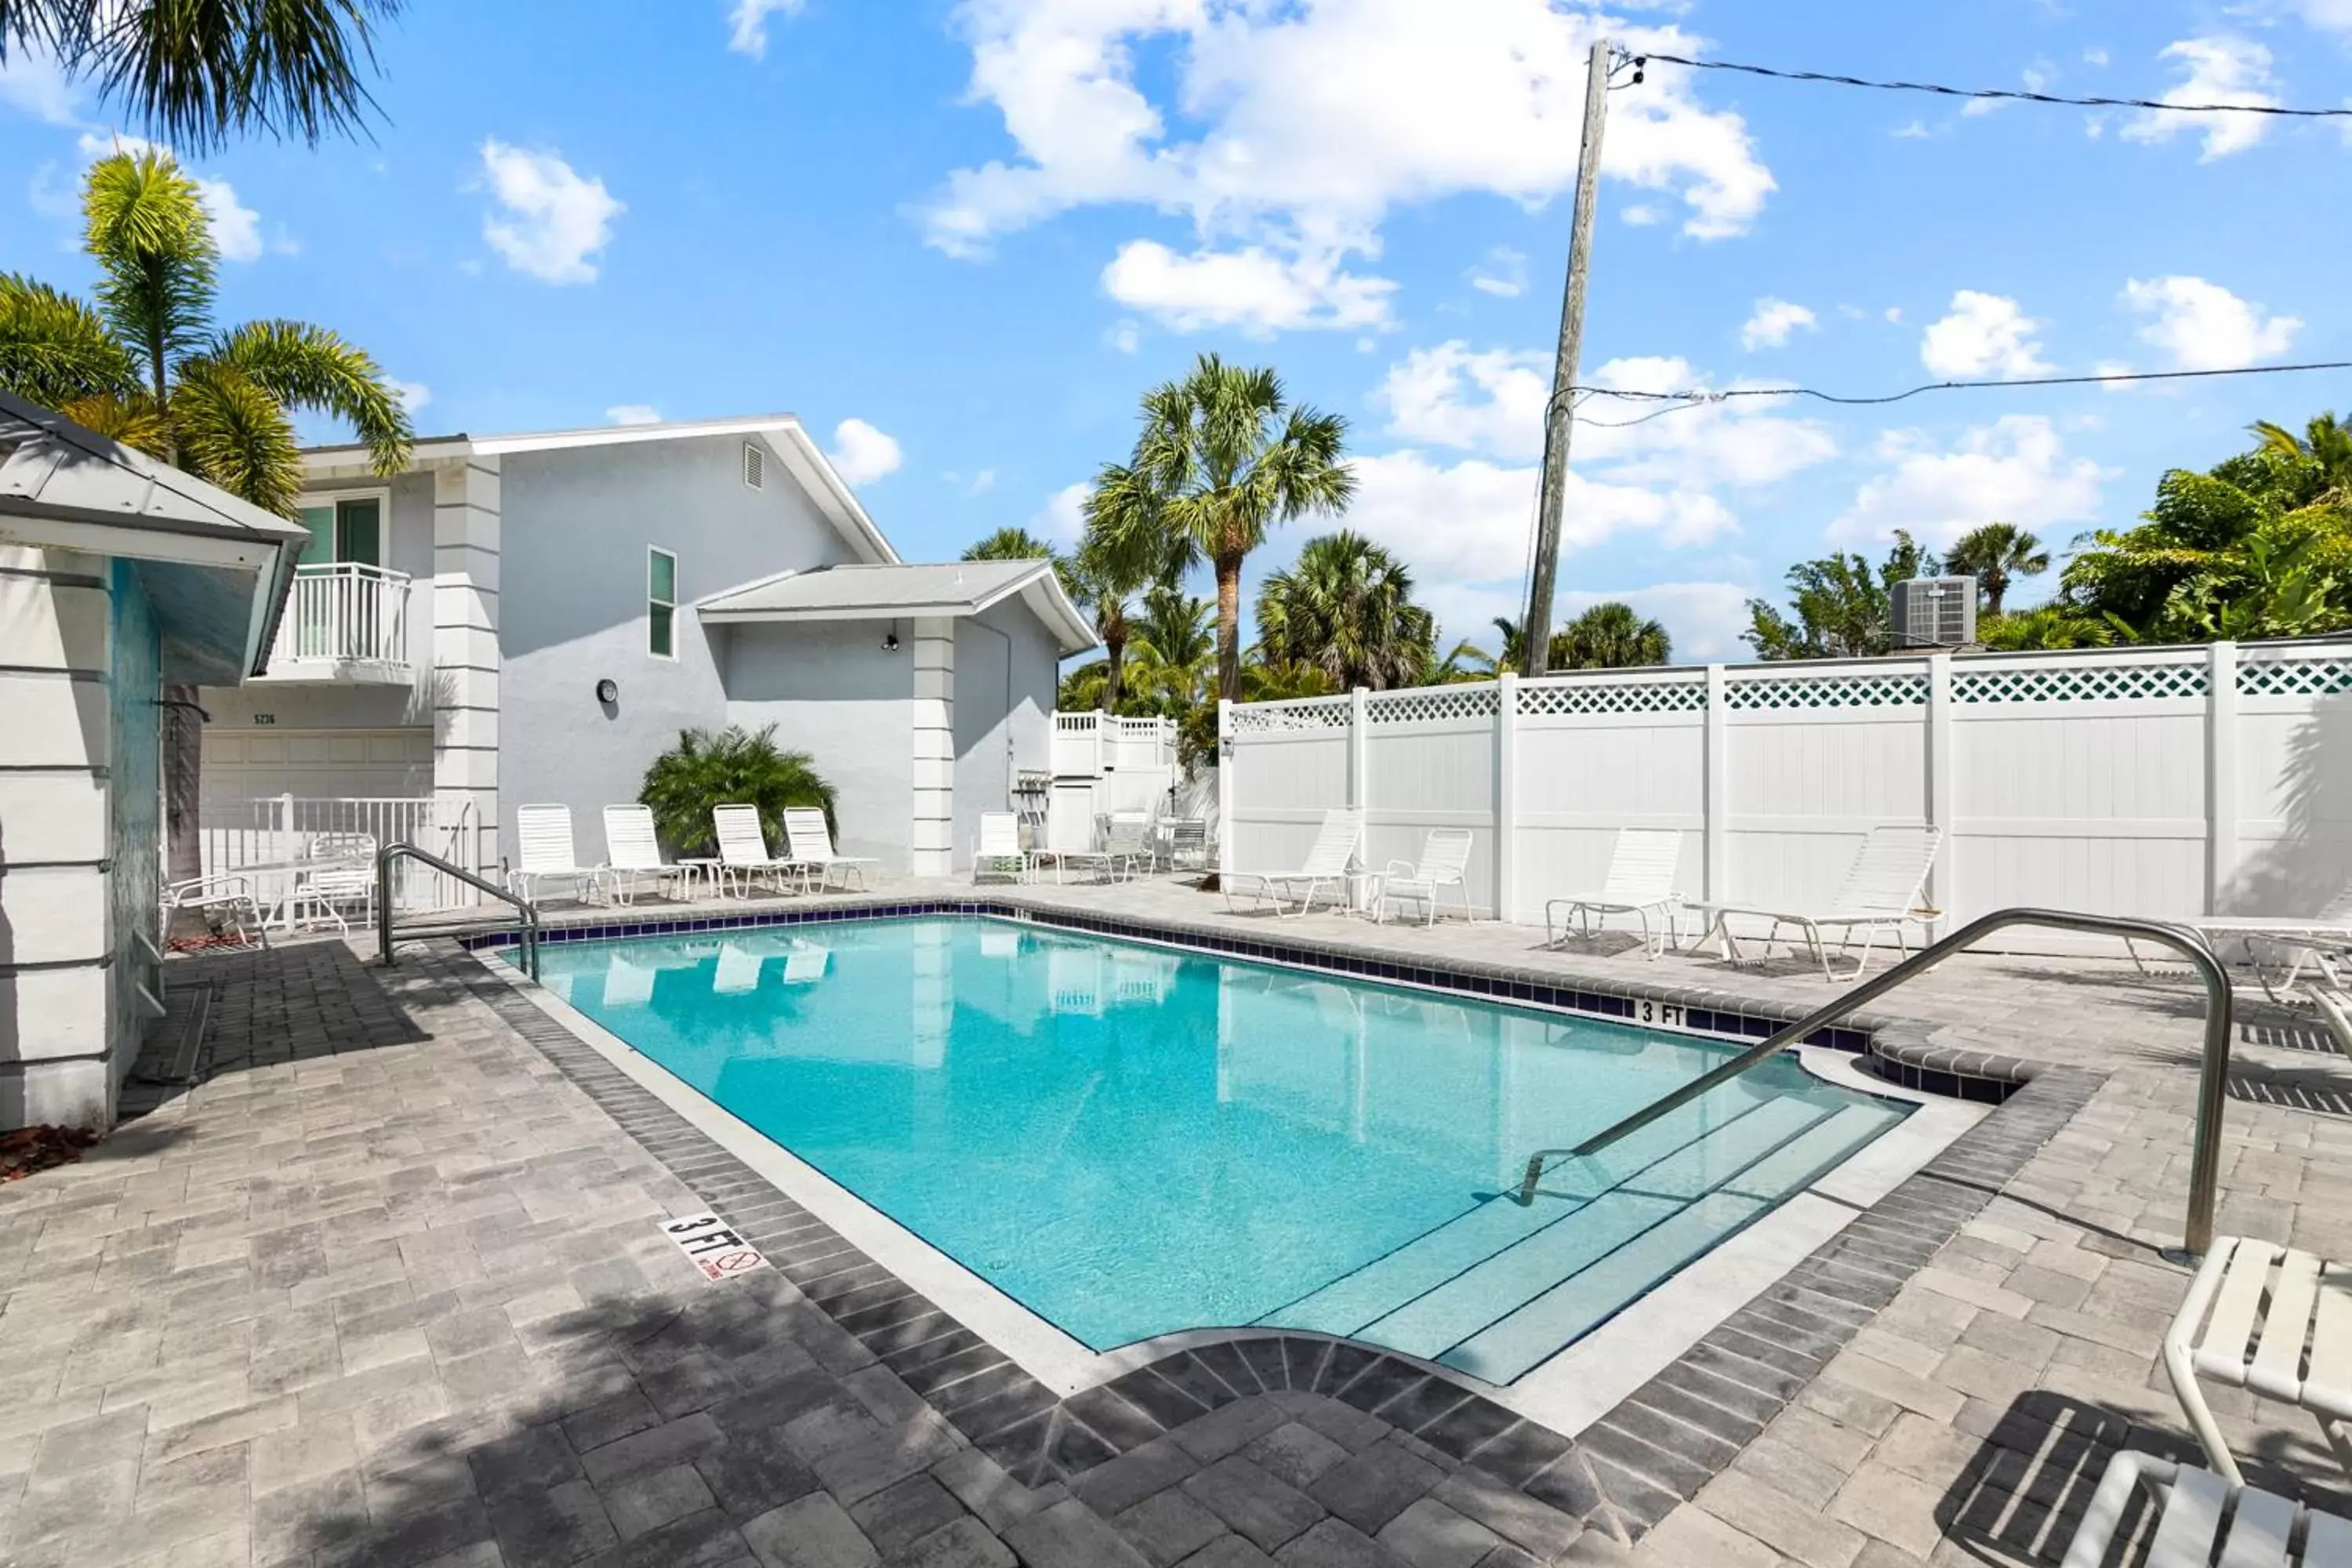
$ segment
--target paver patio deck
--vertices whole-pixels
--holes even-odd
[[[1297,1373],[1237,1363],[1189,1404],[1060,1479],[1026,1486],[951,1417],[968,1408],[905,1353],[878,1354],[783,1270],[707,1285],[656,1228],[656,1217],[702,1209],[724,1171],[682,1161],[671,1133],[624,1110],[521,1032],[465,957],[420,953],[387,973],[338,941],[175,963],[173,984],[209,984],[214,1009],[201,1080],[70,1165],[1,1189],[0,1559],[10,1563],[811,1563],[1489,1564],[1550,1561],[1642,1529],[1640,1561],[1726,1568],[2053,1561],[2115,1444],[2182,1448],[2187,1437],[2156,1362],[2158,1336],[2187,1282],[2155,1249],[2176,1242],[2185,1194],[2200,994],[2185,977],[2143,979],[2123,964],[1971,957],[1904,992],[1902,1006],[1955,1040],[2104,1075],[1996,1194],[1970,1188],[1964,1162],[1936,1176],[1967,1221],[1830,1354],[1776,1370],[1772,1345],[1725,1351],[1718,1404],[1701,1410],[1656,1387],[1621,1411],[1593,1464],[1651,1483],[1655,1507],[1578,1506],[1582,1484],[1536,1429],[1412,1436]],[[2352,1080],[2341,1058],[2305,1048],[2299,1020],[2248,1007],[2242,1095],[2230,1105],[2221,1226],[2352,1256],[2352,1121],[2277,1102],[2340,1106]],[[1798,965],[1736,975],[1696,958],[1533,953],[1517,927],[1385,928],[1324,915],[1282,927],[1320,940],[1818,1002],[1831,992]],[[2317,1433],[2217,1389],[2225,1429],[2269,1482],[2347,1505]],[[1258,927],[1191,889],[1161,881],[1011,895],[1181,923]],[[1728,1444],[1717,1418],[1749,1391],[1759,1416]]]

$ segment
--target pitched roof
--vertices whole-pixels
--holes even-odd
[[[698,612],[708,622],[814,621],[971,616],[1018,594],[1053,631],[1066,654],[1095,647],[1094,630],[1068,599],[1050,562],[1035,560],[962,562],[919,564],[845,564],[780,574],[730,588],[697,602]]]
[[[145,454],[106,438],[46,408],[0,392],[0,504],[12,513],[249,541],[268,548],[309,538],[304,529]]]

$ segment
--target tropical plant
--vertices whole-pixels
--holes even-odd
[[[816,806],[833,822],[835,790],[815,773],[810,754],[777,747],[773,723],[753,732],[737,725],[717,731],[698,728],[681,731],[676,745],[657,757],[646,772],[638,800],[652,811],[658,834],[679,855],[714,854],[713,808],[725,804],[753,805],[766,831],[780,834],[782,812],[787,808]]]
[[[0,0],[0,66],[20,53],[47,55],[71,78],[95,81],[103,96],[124,103],[153,133],[200,153],[235,134],[257,132],[314,144],[325,134],[359,131],[372,101],[359,78],[374,65],[373,22],[398,15],[402,0],[246,0],[239,4],[126,4],[112,0]]]
[[[1274,526],[1307,514],[1340,511],[1353,493],[1354,479],[1342,458],[1346,420],[1288,402],[1274,370],[1227,364],[1214,353],[1203,353],[1185,379],[1162,384],[1142,399],[1143,426],[1129,463],[1104,466],[1087,502],[1089,543],[1124,573],[1132,587],[1207,563],[1217,584],[1219,691],[1229,700],[1242,695],[1241,580],[1244,563]]]
[[[1524,665],[1525,637],[1519,622],[1507,617],[1496,616],[1491,623],[1498,633],[1498,648],[1491,663],[1496,671],[1507,670],[1517,671]]]
[[[1548,647],[1549,669],[1617,668],[1667,664],[1671,656],[1671,638],[1657,620],[1642,618],[1629,605],[1612,601],[1593,605],[1553,634]]]
[[[1842,553],[1798,563],[1786,574],[1792,598],[1787,613],[1761,599],[1748,601],[1751,626],[1741,637],[1766,660],[1865,657],[1885,653],[1891,646],[1891,590],[1894,584],[1916,576],[1937,575],[1940,564],[1936,556],[1916,544],[1906,532],[1898,531],[1887,557],[1874,570],[1860,553]]]
[[[1141,612],[1132,618],[1128,678],[1131,699],[1122,710],[1177,717],[1206,699],[1213,669],[1214,643],[1210,604],[1172,584],[1154,584],[1143,595]]]
[[[1072,584],[1074,600],[1093,621],[1096,636],[1105,647],[1104,679],[1100,700],[1101,711],[1117,712],[1123,693],[1125,660],[1136,594],[1150,577],[1138,563],[1104,549],[1097,539],[1084,539],[1071,563],[1067,581]]]
[[[2310,440],[2301,443],[2276,426],[2256,426],[2259,444],[2203,473],[2174,468],[2160,479],[2155,503],[2131,530],[2098,530],[2084,539],[2063,574],[2061,601],[2068,609],[2128,627],[2137,641],[2190,641],[2209,637],[2286,636],[2352,626],[2352,512],[2341,500],[2344,471],[2330,465],[2343,428],[2325,416],[2309,423]]]
[[[2258,421],[2250,427],[2264,448],[2314,466],[2320,488],[2314,503],[2343,506],[2352,501],[2352,426],[2340,422],[2332,412],[2324,412],[2308,419],[2302,437],[2270,421]]]
[[[1042,560],[1052,563],[1064,589],[1076,600],[1079,592],[1076,565],[1062,551],[1017,526],[1003,526],[963,550],[962,561],[1012,561]]]
[[[1950,574],[1975,575],[1982,596],[1982,608],[1988,616],[2000,616],[2006,594],[2015,578],[2038,575],[2050,569],[2051,556],[2033,534],[2007,522],[1994,521],[1980,526],[1959,537],[1945,553],[1944,567]]]
[[[95,307],[24,277],[0,273],[0,384],[281,516],[293,517],[303,478],[292,413],[309,409],[338,416],[358,433],[377,472],[390,474],[405,468],[414,442],[408,416],[372,356],[326,329],[297,321],[267,319],[220,331],[212,321],[218,251],[195,184],[168,153],[148,151],[102,157],[85,176],[85,246],[100,274]],[[167,863],[173,880],[200,874],[196,814],[201,765],[201,716],[195,688],[176,684],[165,689],[164,763]]]
[[[1433,646],[1428,649],[1423,667],[1411,684],[1426,686],[1483,681],[1495,679],[1501,669],[1492,653],[1467,639],[1460,639],[1442,659],[1436,657]]]
[[[1984,617],[1979,624],[1979,640],[1985,648],[1999,651],[2050,650],[2108,647],[2129,638],[2108,621],[2053,604]]]
[[[1434,638],[1434,618],[1412,600],[1411,573],[1385,549],[1351,531],[1345,530],[1308,540],[1293,566],[1272,574],[1263,583],[1255,606],[1260,657],[1272,663],[1294,662],[1317,667],[1340,689],[1360,686],[1377,690],[1410,684],[1428,662]]]

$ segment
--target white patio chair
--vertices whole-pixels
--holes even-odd
[[[837,870],[855,875],[861,889],[867,886],[867,868],[879,863],[873,858],[841,856],[835,852],[824,810],[813,808],[787,808],[782,816],[791,858],[808,868],[813,883],[817,887],[830,886]]]
[[[1556,946],[1572,934],[1588,938],[1613,914],[1631,914],[1639,921],[1644,950],[1653,960],[1663,953],[1670,941],[1679,945],[1682,898],[1675,886],[1685,835],[1678,829],[1621,828],[1616,833],[1608,870],[1600,892],[1549,899],[1546,905],[1547,945]]]
[[[2217,1562],[2226,1568],[2345,1568],[2352,1563],[2352,1522],[2256,1488],[2237,1489],[2210,1471],[2167,1461],[2142,1451],[2124,1448],[2111,1458],[2063,1560],[2062,1568],[2104,1568],[2136,1489],[2146,1489],[2160,1509],[2145,1561],[2147,1568],[2203,1568]]]
[[[2208,1379],[2309,1411],[2343,1467],[2352,1473],[2352,1270],[2311,1253],[2252,1238],[2216,1237],[2164,1338],[2164,1361],[2176,1394],[2215,1472],[2234,1488],[2244,1484],[2199,1382]]]
[[[1813,911],[1732,902],[1703,902],[1693,906],[1714,912],[1714,927],[1727,960],[1741,957],[1727,921],[1735,915],[1769,919],[1771,926],[1763,941],[1768,952],[1785,926],[1797,928],[1821,965],[1826,981],[1857,978],[1863,973],[1880,932],[1891,933],[1899,952],[1908,954],[1907,928],[1936,917],[1916,908],[1944,831],[1937,826],[1885,825],[1871,829],[1840,888],[1825,906]],[[1841,931],[1840,952],[1851,945],[1857,930],[1863,933],[1863,947],[1853,971],[1842,976],[1834,973],[1822,933],[1827,930]]]
[[[163,927],[168,933],[173,913],[184,910],[198,912],[212,938],[235,937],[240,945],[268,947],[267,924],[250,878],[242,873],[226,872],[166,883],[162,890]]]
[[[1192,869],[1205,868],[1208,863],[1207,822],[1201,817],[1164,818],[1160,825],[1168,863],[1171,868],[1184,868],[1188,862]]]
[[[751,880],[765,876],[780,893],[794,890],[785,885],[788,879],[797,879],[803,892],[810,888],[814,868],[793,858],[774,857],[771,852],[756,807],[749,805],[726,805],[713,807],[713,826],[719,851],[719,890],[723,896],[731,882],[740,896],[747,896]]]
[[[757,991],[764,958],[732,942],[722,944],[715,965],[712,990],[717,994],[741,994]]]
[[[1419,865],[1401,859],[1391,860],[1370,893],[1376,924],[1384,922],[1387,907],[1392,902],[1419,902],[1425,910],[1425,924],[1433,925],[1439,912],[1439,900],[1444,889],[1452,889],[1459,900],[1465,921],[1475,921],[1467,896],[1465,874],[1474,841],[1471,831],[1464,828],[1439,828],[1429,831]]]
[[[606,840],[608,887],[616,903],[629,905],[641,884],[648,881],[658,889],[666,884],[672,897],[678,896],[680,882],[689,869],[663,860],[651,810],[644,805],[608,805],[602,809]]]
[[[1229,873],[1222,881],[1229,911],[1237,912],[1234,902],[1238,883],[1255,884],[1255,905],[1272,904],[1280,916],[1286,895],[1298,896],[1298,916],[1308,911],[1318,890],[1328,889],[1334,896],[1344,895],[1355,868],[1357,847],[1362,835],[1364,813],[1360,808],[1332,808],[1328,810],[1312,847],[1299,868],[1292,870]]]
[[[343,910],[355,903],[360,908],[362,929],[373,921],[377,883],[374,862],[379,847],[374,836],[362,833],[326,833],[314,836],[303,847],[300,858],[309,864],[296,871],[287,902],[287,922],[297,927],[332,923],[341,933],[348,934],[351,925]]]
[[[1010,812],[982,812],[973,850],[972,871],[975,884],[987,876],[1011,877],[1015,881],[1027,881],[1030,872],[1030,855],[1021,846],[1019,816]]]
[[[604,876],[601,869],[581,864],[574,847],[571,810],[568,805],[523,805],[517,809],[519,862],[508,879],[512,889],[526,900],[534,901],[546,882],[570,883],[574,897],[584,899],[603,889]]]
[[[2199,916],[2179,921],[2218,949],[2224,942],[2243,942],[2247,959],[2266,995],[2273,1002],[2284,1002],[2307,967],[2316,971],[2327,985],[2340,991],[2346,987],[2341,966],[2352,952],[2352,882],[2348,884],[2311,917]],[[2270,948],[2287,958],[2275,982],[2263,966],[2262,948]],[[2135,947],[2131,954],[2137,963],[2140,958]]]
[[[1133,861],[1139,857],[1148,858],[1150,852],[1144,841],[1150,832],[1149,819],[1140,814],[1121,813],[1101,815],[1095,819],[1095,847],[1087,849],[1058,851],[1054,856],[1056,883],[1063,881],[1065,870],[1074,867],[1092,868],[1100,872],[1105,881],[1116,882],[1124,869],[1131,875]]]

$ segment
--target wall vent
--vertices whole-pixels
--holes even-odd
[[[745,441],[742,449],[742,478],[745,484],[754,489],[764,487],[764,450],[757,441]]]
[[[1919,647],[1957,647],[1974,644],[1977,639],[1978,583],[1972,575],[1907,579],[1893,585],[1891,608],[1892,639],[1896,650]]]

